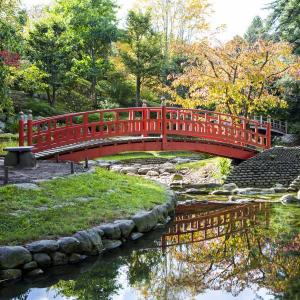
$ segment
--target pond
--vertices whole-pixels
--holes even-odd
[[[210,299],[218,300],[237,299],[300,299],[300,208],[278,204],[261,203],[235,204],[199,203],[179,205],[173,223],[166,228],[154,232],[112,253],[108,253],[99,259],[92,259],[78,266],[56,268],[34,281],[23,281],[0,290],[0,299],[40,300],[53,299],[59,300],[76,299],[123,299],[127,300],[142,299]]]

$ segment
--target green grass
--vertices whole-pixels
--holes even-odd
[[[216,164],[218,159],[217,157],[211,157],[213,158],[209,158],[198,161],[186,163],[178,164],[176,167],[177,170],[179,170],[183,169],[188,168],[192,170],[197,170],[202,168],[209,164]]]
[[[120,218],[126,218],[143,209],[150,209],[157,204],[162,203],[166,200],[166,191],[162,186],[143,178],[126,176],[98,168],[94,174],[86,174],[39,183],[41,190],[28,190],[20,189],[12,185],[0,187],[0,245],[9,244],[19,244],[27,241],[45,238],[53,238],[63,235],[69,235],[81,229],[85,229],[101,223],[106,222]],[[89,202],[82,201],[82,198],[89,198]]]
[[[5,155],[7,152],[3,150],[4,148],[9,147],[18,146],[18,135],[12,134],[0,134],[0,155]]]
[[[144,158],[165,158],[170,159],[178,157],[196,157],[203,158],[204,155],[200,153],[186,151],[165,151],[167,152],[161,151],[148,151],[144,152],[125,152],[115,155],[103,157],[99,158],[99,160],[105,160],[107,161],[114,160],[118,161],[123,160],[137,159]]]

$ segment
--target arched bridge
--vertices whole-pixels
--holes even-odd
[[[154,108],[148,107],[111,109],[68,114],[33,120],[31,115],[26,121],[21,116],[19,127],[19,137],[20,145],[32,145],[37,158],[53,158],[58,155],[61,160],[68,160],[79,161],[127,151],[141,151],[182,150],[197,151],[232,158],[244,160],[249,158],[262,151],[271,147],[271,123],[258,121],[210,111],[176,108],[163,106]]]

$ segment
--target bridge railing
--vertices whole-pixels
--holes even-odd
[[[168,137],[173,136],[183,138],[196,138],[214,141],[227,144],[260,149],[265,149],[271,147],[270,123],[261,124],[257,121],[215,112],[193,109],[171,108],[163,106],[164,107],[149,107],[123,108],[74,113],[33,120],[30,114],[26,122],[21,115],[19,127],[19,137],[20,145],[28,144],[34,146],[34,151],[39,152],[44,150],[92,140],[114,137],[129,136],[158,136],[162,138],[163,144],[168,142]],[[265,133],[259,133],[260,126],[264,126]]]
[[[260,115],[262,116],[254,116],[253,119],[254,120],[259,122],[260,124],[260,129],[263,129],[263,124],[269,122],[271,125],[271,130],[274,132],[281,134],[287,134],[288,132],[288,123],[287,121],[283,121],[264,116]]]

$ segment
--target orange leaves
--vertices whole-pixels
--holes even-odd
[[[264,112],[273,107],[277,107],[286,108],[286,103],[276,95],[276,91],[272,85],[277,79],[287,75],[294,77],[300,77],[299,67],[300,63],[298,58],[292,54],[292,48],[290,44],[282,42],[278,43],[260,40],[253,45],[250,45],[242,38],[238,36],[223,45],[213,47],[206,43],[196,43],[192,45],[184,45],[185,51],[189,56],[190,60],[185,69],[184,73],[173,81],[171,96],[174,96],[174,90],[176,95],[173,99],[175,103],[190,107],[214,105],[219,110],[235,114],[248,116],[256,112]],[[177,93],[179,87],[184,87],[185,93]]]

